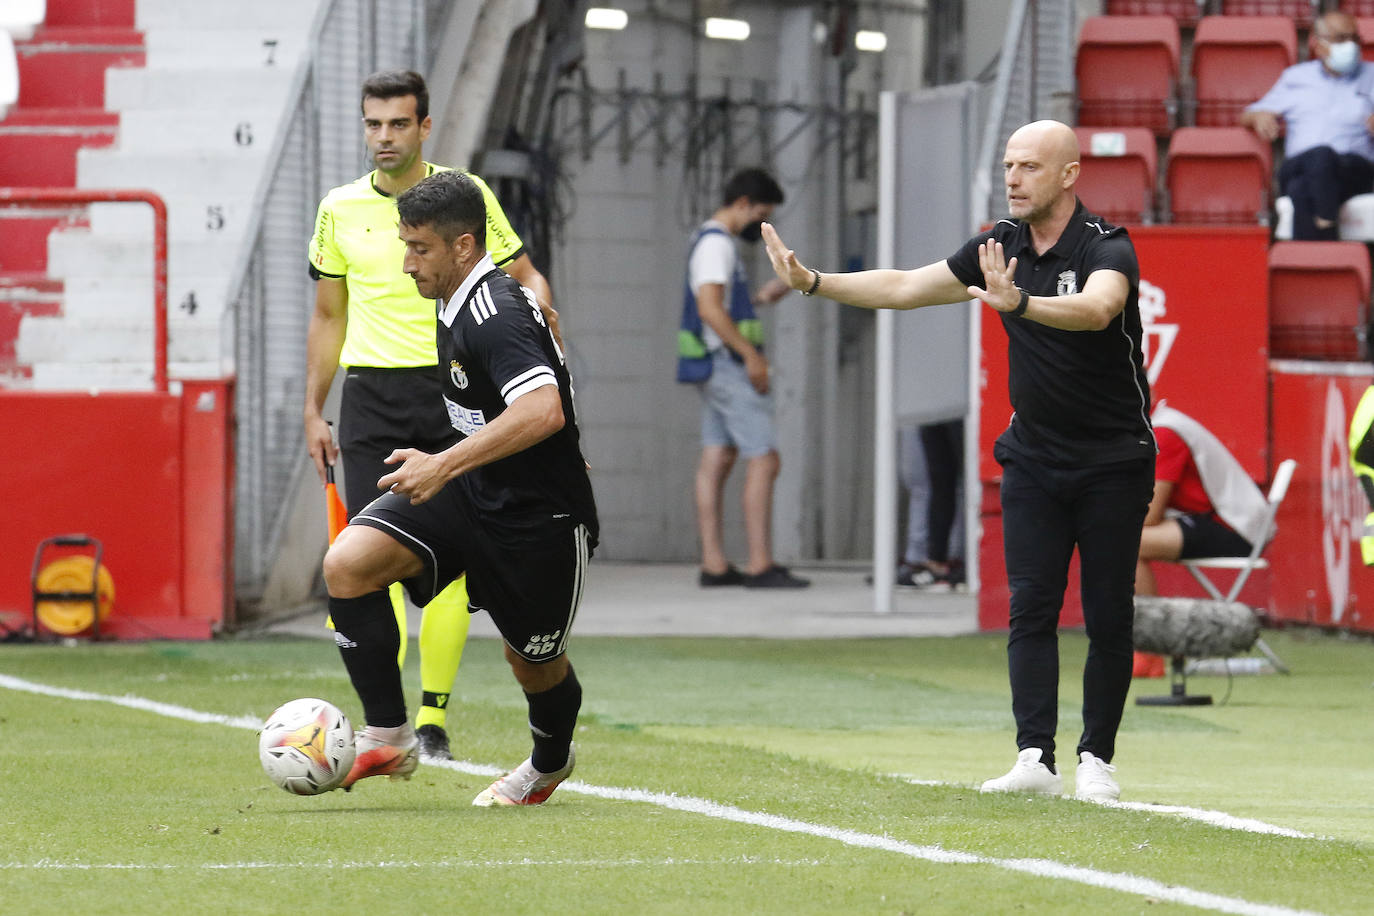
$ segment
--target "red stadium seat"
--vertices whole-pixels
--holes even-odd
[[[1342,0],[1338,5],[1340,10],[1358,18],[1365,17],[1374,17],[1374,0]]]
[[[1359,34],[1362,51],[1362,56],[1365,61],[1374,61],[1374,16],[1362,16],[1357,19],[1357,29]]]
[[[1190,28],[1196,25],[1206,0],[1107,0],[1104,12],[1108,15],[1165,15],[1176,19],[1181,28]]]
[[[1284,69],[1296,62],[1297,40],[1293,20],[1281,17],[1211,17],[1201,19],[1195,37],[1192,67],[1196,92],[1195,125],[1213,127],[1235,125],[1242,110],[1265,94],[1274,84]]]
[[[1177,21],[1167,16],[1103,16],[1086,19],[1080,34],[1076,62],[1078,124],[1089,126],[1142,126],[1166,136],[1176,121],[1176,89],[1179,71],[1180,41]]]
[[[1272,152],[1270,145],[1245,128],[1199,128],[1178,128],[1171,137],[1165,171],[1170,213],[1174,223],[1244,224],[1267,223],[1271,186]]]
[[[1112,223],[1121,224],[1154,222],[1154,192],[1157,170],[1157,154],[1154,135],[1145,128],[1101,128],[1079,127],[1074,129],[1079,142],[1081,171],[1075,190],[1085,207]]]
[[[1270,356],[1277,358],[1363,360],[1365,356],[1364,338],[1368,327],[1371,268],[1368,250],[1362,242],[1280,241],[1271,246],[1269,261]]]
[[[1260,16],[1283,17],[1292,21],[1298,29],[1307,30],[1312,26],[1320,0],[1222,0],[1220,12],[1226,16]]]

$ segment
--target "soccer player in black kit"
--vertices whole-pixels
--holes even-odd
[[[364,709],[366,728],[359,733],[357,759],[343,786],[369,776],[410,777],[416,766],[416,738],[408,721],[396,657],[399,635],[385,589],[400,580],[420,606],[456,577],[466,572],[471,608],[488,611],[504,638],[506,658],[526,696],[534,748],[529,758],[476,797],[473,805],[530,805],[543,803],[574,768],[572,741],[582,692],[565,650],[598,528],[592,490],[580,449],[569,378],[563,358],[532,293],[494,266],[484,247],[485,206],[479,187],[459,171],[428,176],[398,197],[399,234],[406,246],[404,268],[424,297],[436,299],[439,362],[446,371],[443,395],[450,423],[464,438],[436,455],[404,447],[386,460],[397,468],[377,483],[386,492],[354,517],[324,557],[324,572],[341,655]]]
[[[1019,757],[1008,774],[982,783],[982,790],[1060,793],[1063,783],[1054,761],[1059,672],[1057,629],[1072,551],[1080,553],[1082,602],[1089,647],[1083,674],[1083,731],[1077,745],[1076,797],[1094,802],[1115,801],[1120,793],[1111,762],[1132,671],[1133,585],[1142,524],[1152,495],[1156,447],[1148,416],[1150,397],[1141,351],[1142,329],[1138,305],[1139,267],[1128,234],[1084,209],[1073,191],[1080,169],[1077,141],[1070,127],[1048,119],[1022,126],[1008,139],[1004,159],[1004,180],[1010,216],[967,242],[948,259],[911,270],[878,270],[831,274],[805,267],[765,223],[763,233],[776,274],[794,288],[859,307],[906,309],[979,298],[996,311],[1009,338],[1009,388],[1014,414],[993,451],[1003,470],[1001,489],[1006,563],[1011,596],[1007,655]]]

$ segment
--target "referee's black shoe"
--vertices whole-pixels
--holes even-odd
[[[775,564],[760,574],[746,574],[744,584],[745,588],[773,588],[792,589],[810,587],[810,580],[795,576],[785,567]]]
[[[453,760],[449,740],[445,730],[440,726],[432,724],[426,724],[416,729],[416,734],[419,741],[418,750],[420,756],[441,760]]]

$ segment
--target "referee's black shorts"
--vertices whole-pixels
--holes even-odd
[[[383,462],[395,449],[410,447],[433,453],[446,449],[457,441],[458,435],[451,425],[443,400],[442,379],[437,366],[413,368],[347,368],[342,388],[339,435],[344,474],[344,498],[349,517],[353,517],[380,494],[375,482],[396,468]]]
[[[508,645],[528,661],[539,663],[562,656],[580,601],[590,552],[586,527],[580,524],[550,523],[544,532],[517,538],[491,530],[473,510],[463,486],[453,480],[430,500],[417,506],[400,494],[385,492],[352,519],[352,523],[380,529],[416,554],[425,566],[421,574],[402,582],[415,605],[424,606],[456,577],[466,572],[470,611],[487,610]]]

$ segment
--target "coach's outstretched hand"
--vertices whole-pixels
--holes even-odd
[[[762,235],[771,264],[778,278],[791,289],[806,290],[811,288],[814,278],[810,268],[803,266],[797,258],[794,251],[786,247],[771,224],[765,221],[762,225]]]
[[[975,299],[980,299],[999,312],[1011,312],[1020,305],[1021,291],[1015,286],[1014,279],[1017,260],[1014,256],[1007,262],[1002,243],[989,239],[979,247],[979,262],[985,278],[986,290],[973,285],[967,288],[968,294]]]

